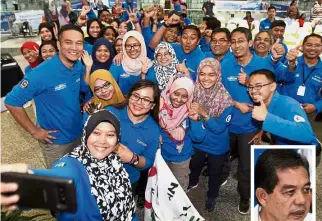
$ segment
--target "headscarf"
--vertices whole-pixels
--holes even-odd
[[[39,53],[40,61],[43,62],[44,60],[42,56],[42,52],[41,54],[42,48],[46,45],[50,45],[55,48],[56,52],[58,52],[58,50],[56,42],[51,40],[46,40],[48,41],[43,41],[39,48]]]
[[[122,44],[123,52],[123,57],[122,64],[123,68],[127,74],[131,75],[138,76],[141,74],[142,62],[144,62],[147,57],[147,52],[145,42],[143,37],[139,32],[135,31],[129,31],[124,35]],[[141,45],[141,54],[135,59],[130,58],[127,54],[125,47],[126,41],[131,37],[133,37],[137,39]],[[150,60],[148,63],[148,68],[152,67],[152,63]]]
[[[115,58],[115,53],[112,45],[107,39],[101,38],[95,41],[92,52],[93,64],[91,71],[92,72],[96,70],[101,69],[109,70],[110,67],[112,63],[114,56]],[[96,52],[100,46],[105,45],[109,51],[110,52],[110,56],[108,60],[104,63],[99,62],[96,57]]]
[[[177,72],[176,65],[179,63],[174,50],[172,46],[168,43],[166,42],[162,42],[155,49],[153,65],[154,63],[154,69],[158,83],[159,88],[160,90],[164,90],[167,84],[172,77],[177,74]],[[156,58],[158,53],[160,49],[166,49],[167,52],[171,54],[172,58],[171,62],[165,67],[160,65]]]
[[[67,156],[75,158],[82,164],[87,171],[91,187],[91,193],[95,196],[98,207],[103,220],[112,220],[125,221],[132,220],[132,217],[135,212],[135,203],[132,192],[130,181],[128,174],[124,168],[120,158],[118,155],[112,152],[106,158],[99,160],[92,156],[87,146],[87,139],[99,123],[104,122],[108,122],[112,124],[116,131],[118,139],[120,135],[120,123],[117,117],[111,112],[104,110],[100,110],[89,116],[84,126],[81,144],[78,146],[69,154]]]
[[[183,147],[184,139],[186,132],[185,120],[189,113],[189,109],[193,98],[194,83],[190,78],[183,74],[180,73],[171,78],[165,89],[161,94],[161,97],[163,101],[163,105],[161,102],[161,107],[159,113],[159,123],[164,131],[168,134],[177,147],[178,152],[180,153]],[[183,89],[187,90],[188,94],[188,101],[184,104],[178,108],[174,108],[171,103],[170,99],[170,95],[178,89]]]
[[[227,107],[233,106],[233,100],[232,98],[222,83],[221,67],[219,62],[213,58],[207,58],[202,60],[198,68],[197,73],[197,78],[195,86],[194,95],[194,101],[198,103],[204,107],[208,111],[210,116],[212,116],[216,118],[220,116],[224,111]],[[216,74],[217,78],[216,82],[213,87],[207,89],[202,86],[199,81],[199,75],[201,71],[205,66],[211,67]]]
[[[46,22],[44,23],[42,23],[40,24],[38,30],[40,34],[41,30],[41,29],[46,28],[50,31],[52,35],[52,39],[50,40],[56,41],[55,35],[53,30],[53,26]],[[43,41],[42,38],[41,41]]]
[[[51,11],[52,15],[56,15],[57,11],[56,6],[54,0],[49,0],[49,10]],[[53,6],[52,4],[53,2]]]
[[[89,84],[91,89],[93,93],[94,97],[93,103],[97,106],[100,102],[102,105],[102,107],[105,107],[109,105],[115,104],[122,103],[125,99],[117,83],[113,77],[110,72],[104,69],[100,69],[95,71],[90,75]],[[114,88],[114,93],[111,99],[107,101],[99,98],[95,95],[94,90],[95,83],[97,79],[99,79],[107,81],[111,83]]]
[[[92,36],[91,36],[89,31],[90,27],[93,22],[98,22],[99,26],[100,24],[101,30],[102,28],[101,22],[98,19],[94,18],[93,19],[89,19],[87,22],[87,25],[86,25],[88,37],[85,37],[84,40],[89,43],[89,44],[94,45],[95,41],[99,38],[99,36],[96,38]]]
[[[37,43],[30,41],[25,42],[21,47],[20,50],[23,55],[23,49],[28,49],[34,51],[38,53],[39,52],[39,45]],[[40,64],[40,59],[39,54],[37,58],[34,62],[31,62],[33,63],[28,62],[31,68],[34,68]],[[37,51],[38,49],[38,52]]]

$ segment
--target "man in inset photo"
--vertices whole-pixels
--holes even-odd
[[[290,149],[271,149],[263,152],[258,159],[255,168],[255,190],[258,203],[255,208],[255,212],[252,214],[253,220],[264,221],[307,221],[312,220],[312,214],[309,213],[312,201],[312,192],[310,180],[309,165],[307,159],[299,154],[295,151]]]

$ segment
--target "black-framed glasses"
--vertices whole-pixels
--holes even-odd
[[[94,93],[101,93],[103,89],[107,90],[111,85],[111,83],[110,82],[106,82],[100,87],[94,87]]]
[[[137,101],[141,100],[141,102],[144,106],[148,106],[152,104],[153,103],[155,102],[143,97],[141,97],[137,94],[136,93],[132,93],[130,96],[130,100],[137,102]]]
[[[236,40],[232,41],[231,42],[232,45],[237,45],[238,44],[239,45],[244,43],[248,40],[245,39],[244,40],[240,40],[234,41]]]
[[[260,84],[253,86],[248,86],[247,89],[249,91],[253,91],[255,89],[257,91],[261,90],[262,88],[263,87],[271,84],[274,82],[269,82],[271,83],[264,84]]]
[[[212,41],[211,39],[211,44],[214,45],[218,44],[216,43],[221,44],[219,45],[226,43],[224,42],[228,42],[228,40],[224,39],[218,39],[220,40],[214,39]]]
[[[125,49],[128,50],[133,50],[131,49],[138,50],[141,46],[141,44],[132,44],[134,45],[125,44]]]

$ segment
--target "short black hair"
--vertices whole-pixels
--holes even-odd
[[[182,31],[182,35],[184,31],[187,30],[195,30],[197,32],[199,40],[201,38],[201,34],[200,30],[197,26],[193,25],[188,25],[184,27]]]
[[[276,20],[272,22],[270,29],[274,29],[272,28],[280,26],[285,28],[286,27],[286,23],[282,20]]]
[[[109,15],[110,13],[110,12],[106,7],[105,9],[99,10],[98,13],[98,18],[100,18],[101,13],[105,11],[106,13],[107,11]]]
[[[186,6],[184,7],[188,8],[186,3],[184,2],[179,5],[181,5]]]
[[[115,27],[109,26],[105,26],[101,31],[100,36],[103,37],[105,32],[106,32],[107,29],[110,29],[114,32],[115,38],[118,37],[118,33],[117,32],[114,28]]]
[[[307,40],[311,37],[315,37],[320,39],[320,40],[322,44],[322,36],[318,34],[314,33],[310,33],[312,34],[306,36],[303,41],[303,44],[305,44]]]
[[[63,32],[71,30],[77,31],[81,33],[84,39],[84,34],[81,28],[78,26],[71,24],[67,24],[63,26],[59,29],[58,34],[58,39],[60,42]]]
[[[215,28],[217,29],[213,30],[211,37],[213,37],[214,34],[219,33],[225,33],[228,40],[229,41],[231,41],[231,35],[230,31],[226,28]]]
[[[243,27],[239,27],[235,29],[231,32],[231,37],[234,33],[239,32],[243,33],[248,41],[251,41],[252,39],[252,35],[251,31],[247,28]]]
[[[116,22],[118,25],[119,26],[121,22],[120,21],[118,18],[114,18],[111,23],[114,22]]]
[[[214,18],[212,19],[210,19],[206,21],[206,22],[207,29],[216,30],[214,29],[219,28],[221,27],[221,23],[218,19]]]
[[[271,6],[266,10],[268,11],[272,9],[274,9],[276,12],[276,7],[272,6]]]
[[[261,154],[258,159],[256,163],[255,170],[255,190],[258,188],[263,188],[270,195],[279,181],[277,174],[277,170],[282,170],[292,168],[304,167],[307,171],[309,180],[310,180],[309,165],[307,159],[298,153],[294,150],[290,149],[268,149]]]
[[[253,71],[250,75],[250,77],[254,75],[265,75],[267,79],[273,82],[276,82],[276,78],[275,74],[271,71],[266,69],[261,69],[259,70]]]

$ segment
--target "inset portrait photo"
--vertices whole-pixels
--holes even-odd
[[[305,221],[311,221],[315,220],[316,214],[316,159],[315,146],[311,145],[295,146],[285,146],[281,145],[273,146],[251,146],[251,192],[251,220],[254,221]]]

